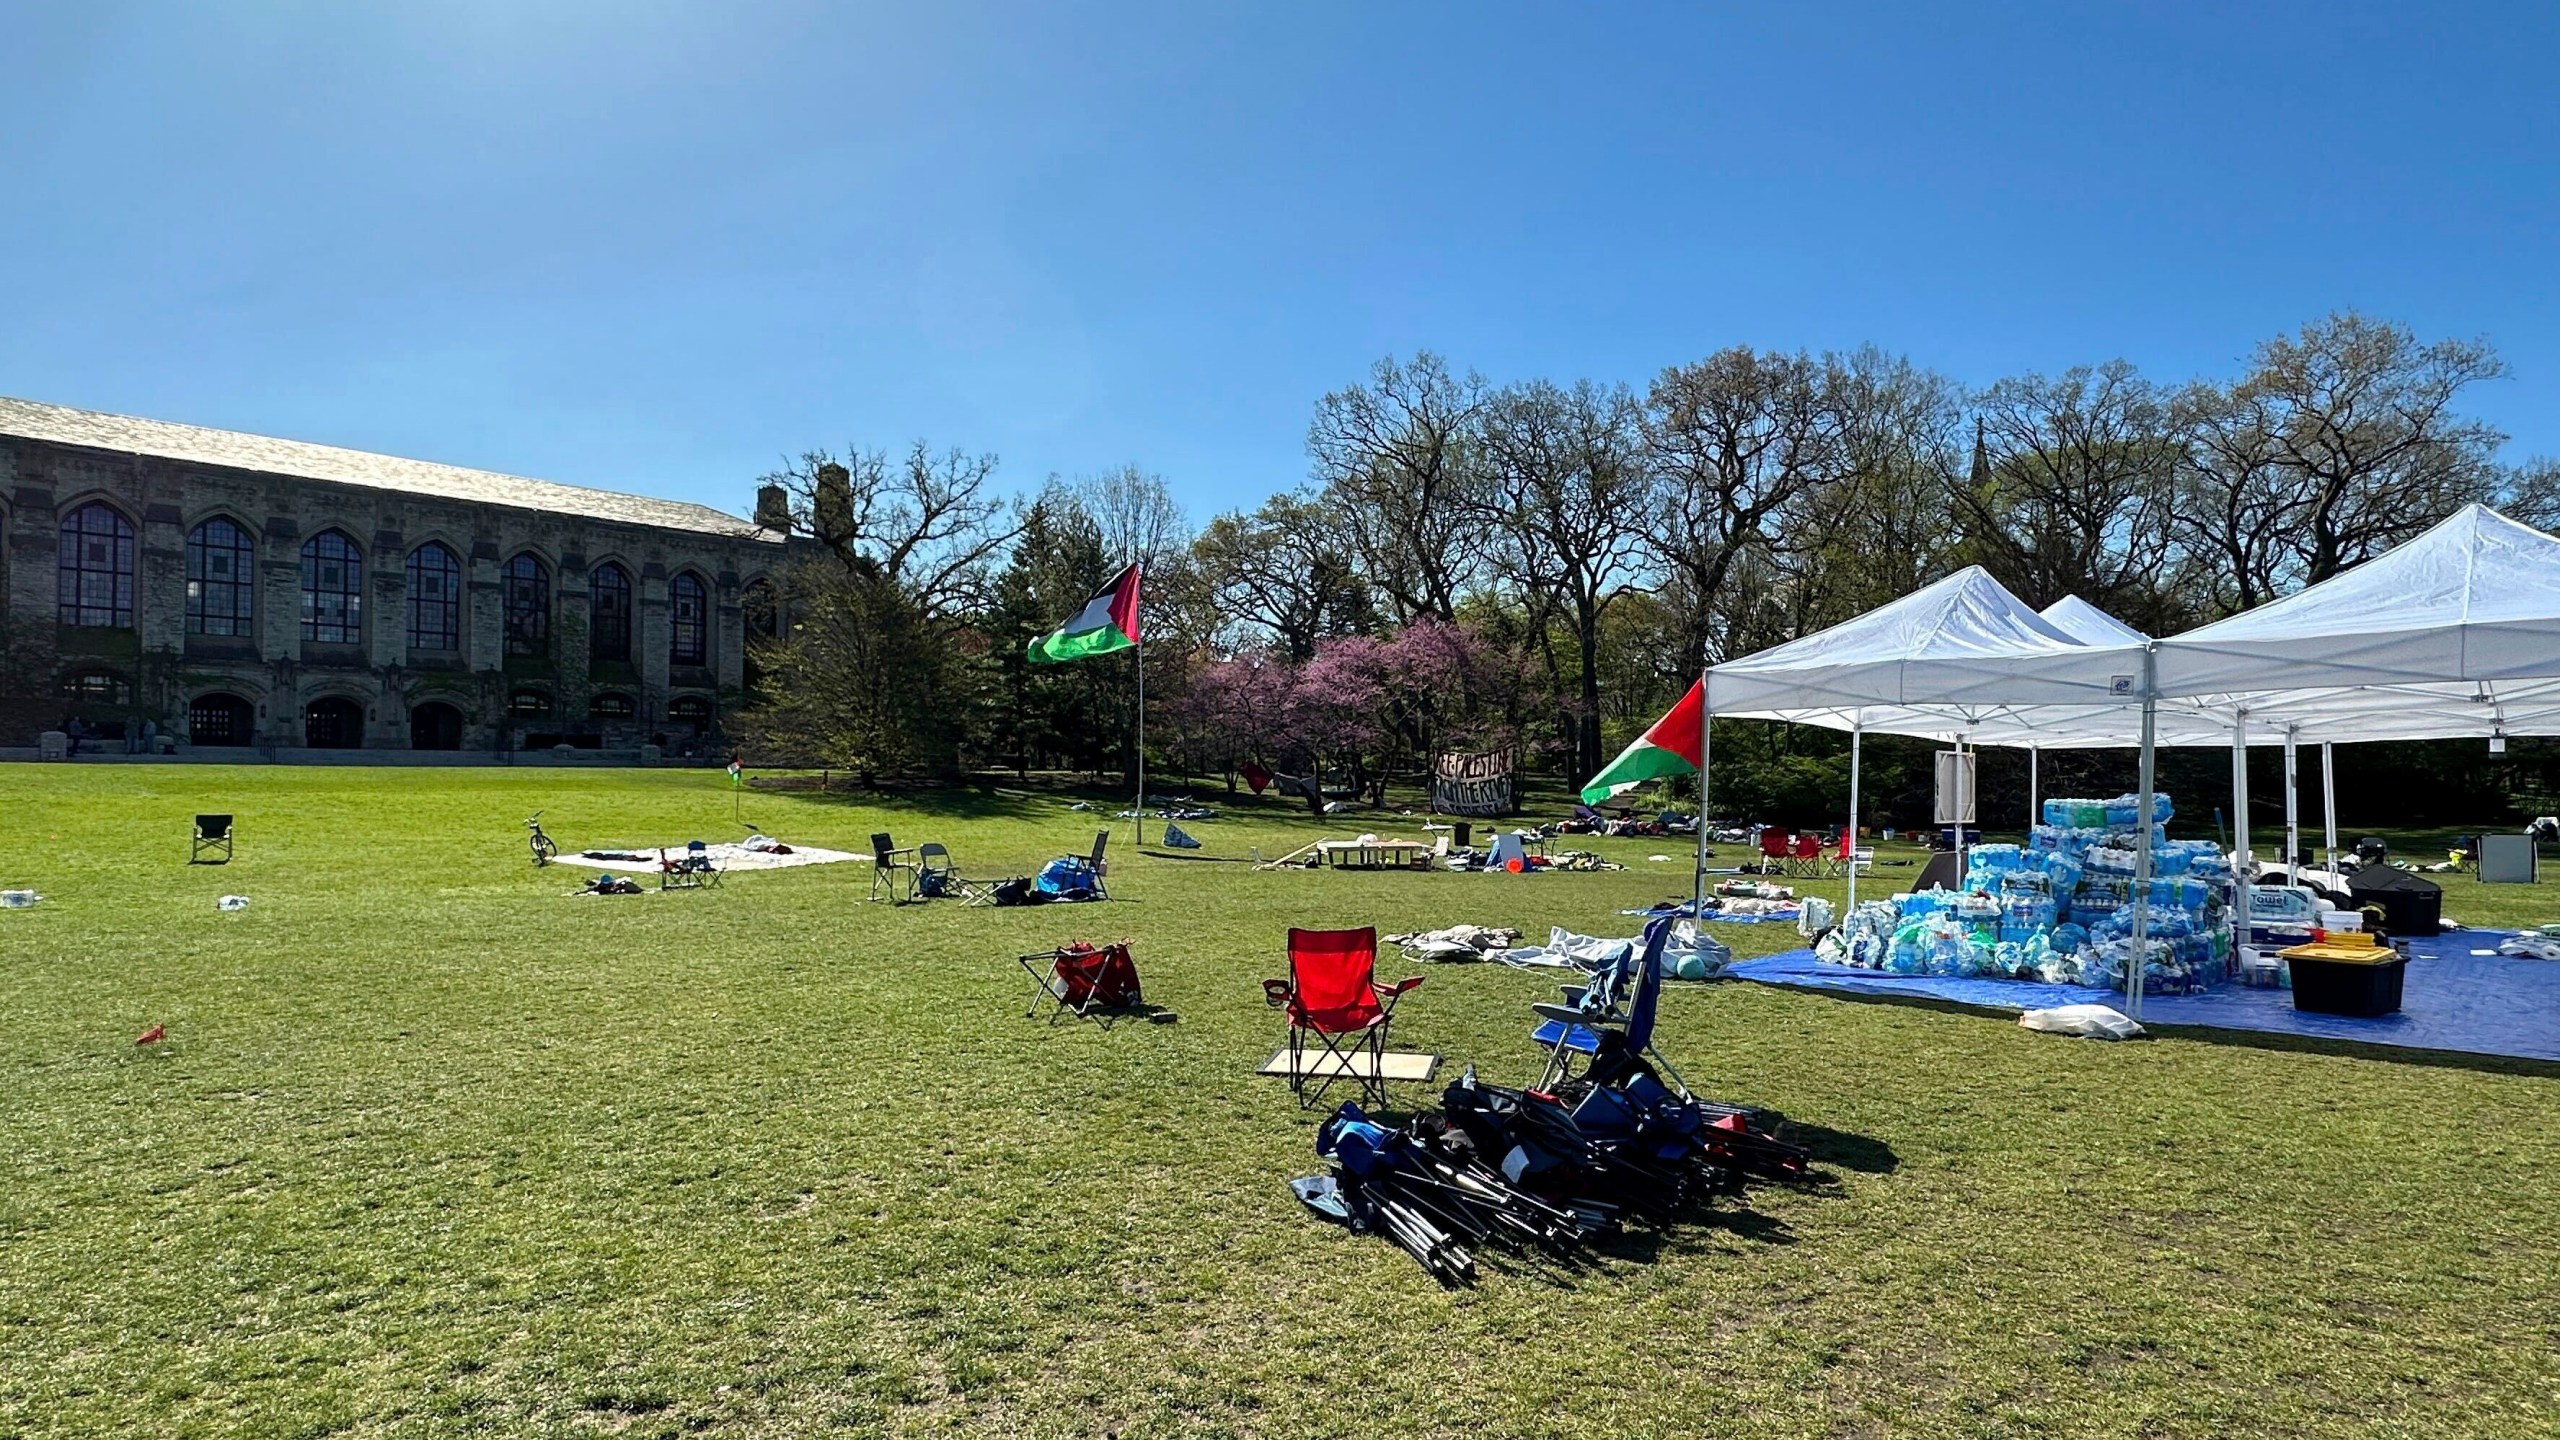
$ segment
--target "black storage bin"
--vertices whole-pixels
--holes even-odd
[[[2442,889],[2436,883],[2392,866],[2366,866],[2349,875],[2348,888],[2356,906],[2377,905],[2383,910],[2385,934],[2397,937],[2437,935],[2441,929]]]
[[[2397,1013],[2401,1007],[2407,959],[2398,955],[2381,963],[2300,959],[2288,960],[2295,1008],[2300,1011],[2371,1019]]]

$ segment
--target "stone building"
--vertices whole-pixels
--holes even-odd
[[[744,689],[747,625],[772,614],[767,585],[785,550],[785,534],[709,508],[328,447],[0,398],[0,607],[8,632],[0,745],[24,745],[77,717],[93,748],[139,749],[146,735],[196,750],[244,747],[289,757],[307,749],[452,750],[706,748]],[[779,494],[759,497],[777,527]]]

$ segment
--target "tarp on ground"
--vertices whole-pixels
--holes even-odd
[[[2367,1020],[2297,1011],[2291,991],[2224,984],[2193,995],[2144,997],[2141,1018],[2146,1026],[2190,1026],[2347,1040],[2389,1046],[2560,1061],[2560,962],[2506,957],[2493,953],[2507,932],[2468,930],[2412,940],[2400,1013]],[[2031,982],[1899,975],[1822,963],[1809,951],[1800,950],[1734,963],[1726,974],[1761,983],[1850,994],[1918,998],[1992,1009],[2022,1010],[2083,1002],[2123,1006],[2121,992]]]

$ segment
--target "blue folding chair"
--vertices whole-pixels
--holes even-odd
[[[1603,1085],[1613,1078],[1592,1072],[1604,1055],[1624,1058],[1610,1069],[1624,1071],[1627,1061],[1650,1060],[1686,1100],[1690,1095],[1684,1081],[1651,1044],[1663,971],[1663,955],[1675,918],[1667,916],[1649,921],[1640,943],[1594,972],[1590,985],[1564,988],[1566,1004],[1541,1003],[1532,1007],[1543,1021],[1532,1033],[1533,1042],[1549,1048],[1549,1059],[1538,1088],[1551,1093],[1572,1080],[1576,1056],[1585,1062],[1585,1080]]]

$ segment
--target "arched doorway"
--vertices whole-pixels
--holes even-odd
[[[311,748],[361,748],[365,718],[362,706],[353,701],[339,697],[322,697],[309,702],[305,712],[305,745]]]
[[[235,694],[216,692],[195,698],[188,708],[188,742],[195,746],[246,746],[254,743],[255,710],[250,702]]]
[[[411,748],[418,750],[458,750],[461,746],[463,717],[458,707],[442,702],[424,702],[411,709]]]

